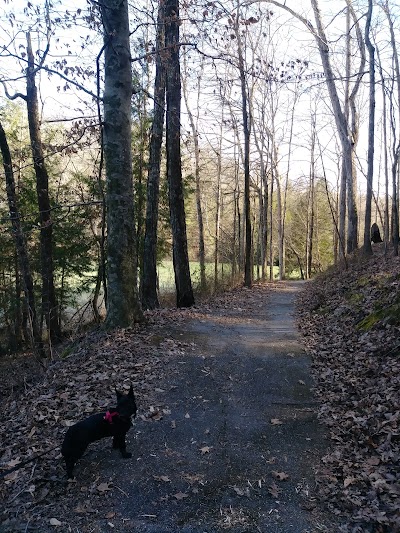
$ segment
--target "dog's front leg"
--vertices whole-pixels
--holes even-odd
[[[124,434],[115,435],[113,439],[113,448],[115,449],[119,449],[122,457],[125,458],[131,458],[132,454],[131,453],[126,451],[126,444],[125,439],[126,433],[122,433]]]

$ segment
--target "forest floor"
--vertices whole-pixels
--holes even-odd
[[[375,257],[367,263],[355,260],[347,271],[335,271],[311,283],[258,284],[251,289],[235,289],[188,310],[164,309],[148,314],[148,324],[114,332],[94,331],[62,351],[43,376],[26,357],[0,361],[1,396],[4,414],[0,432],[0,468],[7,469],[30,457],[37,459],[0,479],[0,532],[53,531],[83,533],[123,532],[164,533],[318,533],[386,533],[399,531],[399,387],[400,383],[399,310],[399,259],[384,260],[382,247],[375,247]],[[132,458],[123,461],[106,440],[91,445],[75,469],[76,480],[67,483],[59,448],[67,425],[115,404],[113,388],[128,389],[132,381],[139,406],[138,416],[127,438]],[[298,320],[312,363],[294,326],[294,301],[298,293]],[[317,421],[317,412],[325,425]]]

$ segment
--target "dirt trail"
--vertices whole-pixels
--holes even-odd
[[[286,283],[255,285],[252,290],[238,289],[220,296],[209,303],[189,310],[164,310],[154,313],[147,327],[89,336],[68,359],[57,361],[41,381],[20,397],[16,417],[11,404],[2,437],[11,460],[30,449],[39,450],[58,446],[64,432],[62,420],[76,417],[90,408],[100,410],[116,383],[135,383],[140,414],[128,436],[128,448],[132,453],[131,460],[122,460],[106,440],[91,445],[75,468],[76,482],[66,484],[61,457],[56,451],[17,472],[2,487],[7,508],[0,524],[0,532],[122,533],[126,532],[149,533],[334,533],[338,530],[316,504],[314,472],[327,446],[323,429],[316,420],[316,404],[311,392],[310,361],[299,342],[293,319],[294,301],[302,283]]]
[[[193,344],[192,351],[169,359],[168,373],[158,385],[159,396],[164,399],[166,416],[156,423],[137,423],[135,444],[131,438],[134,459],[128,463],[115,462],[112,476],[123,493],[109,505],[116,519],[111,521],[114,531],[205,533],[216,533],[222,531],[275,533],[333,531],[328,519],[321,516],[313,498],[314,484],[313,470],[327,445],[323,430],[316,420],[314,400],[310,391],[310,361],[299,342],[292,315],[295,295],[302,285],[297,283],[281,283],[273,289],[261,287],[241,292],[241,299],[233,303],[230,309],[211,308],[199,318],[187,320],[173,331],[168,331],[170,338]],[[89,531],[111,531],[107,521],[97,521]]]

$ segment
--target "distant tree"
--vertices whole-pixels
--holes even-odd
[[[394,16],[391,10],[391,6],[388,0],[383,0],[380,4],[387,18],[390,34],[390,42],[392,51],[394,67],[393,83],[389,90],[390,124],[392,135],[392,198],[391,221],[391,238],[395,256],[399,255],[399,240],[400,236],[398,187],[397,183],[400,160],[400,135],[396,129],[396,122],[398,127],[400,120],[400,62],[396,36],[396,32],[393,20]],[[394,95],[395,91],[397,94],[397,111],[394,103],[395,99]]]
[[[194,148],[195,186],[197,220],[199,229],[198,234],[198,251],[200,267],[200,288],[202,292],[206,289],[205,244],[204,231],[203,210],[201,196],[200,163],[200,149],[198,125],[201,107],[200,103],[201,83],[204,63],[203,59],[197,77],[197,99],[196,108],[193,113],[189,101],[189,91],[187,85],[186,73],[188,68],[184,58],[184,64],[185,71],[182,77],[182,86],[185,103],[193,139]]]
[[[373,0],[368,0],[368,9],[365,30],[365,40],[369,56],[369,114],[368,137],[368,153],[367,188],[365,214],[364,237],[363,245],[365,253],[372,254],[371,239],[371,209],[373,190],[374,149],[375,131],[375,49],[372,43],[370,35],[371,22],[373,9]]]
[[[155,57],[156,67],[154,86],[154,107],[150,138],[148,174],[147,185],[147,196],[145,226],[145,233],[143,249],[143,267],[141,289],[142,306],[146,309],[153,309],[159,307],[159,303],[157,291],[157,235],[159,208],[160,174],[162,153],[162,144],[164,127],[166,82],[165,55],[165,18],[164,3],[160,2],[158,10],[156,46],[156,53]]]
[[[27,244],[23,231],[20,214],[18,206],[13,167],[10,150],[5,132],[0,122],[0,148],[2,156],[6,182],[6,188],[10,219],[13,231],[12,231],[18,256],[20,268],[22,273],[23,283],[23,289],[25,294],[26,308],[28,313],[33,352],[43,358],[45,354],[40,329],[38,323],[34,290],[34,286],[30,263],[28,255]]]
[[[165,0],[165,44],[168,55],[166,83],[166,98],[167,108],[166,131],[167,173],[170,214],[173,242],[173,258],[177,303],[177,307],[191,307],[194,303],[194,298],[190,274],[188,253],[182,172],[181,149],[180,145],[181,135],[181,80],[180,76],[179,7],[179,0]]]

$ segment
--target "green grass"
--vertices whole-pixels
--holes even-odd
[[[173,262],[165,260],[157,267],[159,282],[160,292],[167,291],[173,291],[175,288]],[[194,286],[199,285],[200,281],[200,262],[190,262],[190,270],[192,282]],[[219,263],[219,281],[228,281],[231,276],[231,264],[225,264]],[[206,263],[206,277],[209,282],[214,281],[214,263]],[[279,267],[275,266],[273,268],[273,274],[275,281],[279,276]],[[290,279],[300,279],[300,275],[294,272],[290,274]],[[254,279],[257,279],[257,268],[254,266]],[[267,279],[269,279],[269,266],[266,271]]]

